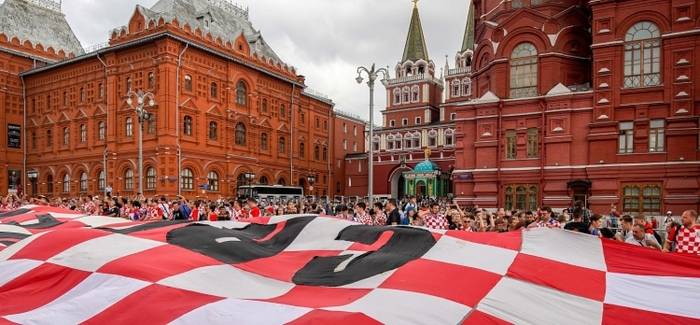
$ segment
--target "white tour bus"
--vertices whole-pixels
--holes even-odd
[[[237,193],[239,198],[245,198],[252,197],[257,200],[276,201],[298,200],[304,197],[304,191],[303,187],[274,185],[248,185],[239,187]]]

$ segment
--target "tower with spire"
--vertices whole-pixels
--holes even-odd
[[[474,52],[474,9],[473,2],[471,2],[468,11],[466,25],[461,47],[455,56],[455,64],[452,69],[446,59],[444,71],[445,71],[445,82],[447,90],[445,93],[445,103],[451,103],[469,100],[472,98],[471,65]]]
[[[435,65],[429,56],[418,7],[418,0],[413,0],[413,8],[402,58],[395,66],[395,78],[390,80],[386,83],[387,95],[387,108],[384,112],[384,128],[410,127],[433,123],[439,119],[439,105],[442,99],[443,82],[435,76]]]

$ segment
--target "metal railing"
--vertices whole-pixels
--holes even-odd
[[[447,76],[457,75],[461,74],[465,74],[471,72],[471,66],[467,66],[465,67],[448,69],[447,74]]]
[[[331,100],[331,99],[328,95],[307,87],[308,88],[304,88],[303,93],[316,97],[322,98],[324,99]]]
[[[103,43],[94,44],[84,48],[84,53],[87,54],[95,52],[100,50],[109,46],[109,42],[101,42]]]
[[[442,84],[442,80],[433,77],[428,74],[418,74],[414,75],[406,76],[388,80],[387,83],[391,85],[399,83],[409,82],[414,81],[429,80],[434,81],[440,84]]]
[[[219,8],[227,12],[243,17],[247,20],[249,17],[249,8],[244,8],[236,3],[229,0],[209,0],[210,4]]]

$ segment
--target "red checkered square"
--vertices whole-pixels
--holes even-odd
[[[470,232],[455,230],[450,230],[445,233],[446,236],[454,237],[465,241],[477,243],[504,248],[506,249],[519,251],[522,243],[522,232],[520,231],[504,233],[499,233],[498,236],[494,236],[494,233],[482,232]]]
[[[305,266],[309,262],[316,257],[335,256],[339,255],[342,251],[321,250],[323,251],[285,251],[271,257],[259,259],[244,263],[236,264],[237,268],[253,273],[259,274],[266,277],[282,281],[291,282],[294,274]]]
[[[674,324],[683,325],[700,324],[700,319],[683,317],[681,316],[660,313],[608,304],[605,304],[603,314],[603,324]]]
[[[74,246],[89,240],[109,235],[110,233],[101,230],[85,229],[64,229],[66,230],[46,232],[42,236],[31,242],[22,250],[13,255],[11,259],[22,259],[47,260],[56,255]]]
[[[264,301],[304,307],[318,308],[347,305],[369,293],[371,289],[358,289],[304,286],[298,285],[284,295],[274,298]]]
[[[420,259],[408,263],[392,274],[380,287],[382,288],[418,292],[450,300],[473,308],[491,289],[501,279],[501,275],[478,269],[430,260]],[[440,280],[436,281],[437,276]]]
[[[288,323],[290,325],[315,325],[338,324],[369,325],[383,324],[362,313],[358,312],[326,311],[328,310],[314,310],[295,320]]]
[[[675,276],[700,277],[700,268],[698,268],[698,257],[690,255],[678,254],[667,254],[656,250],[648,249],[640,249],[640,247],[612,240],[602,240],[602,243],[608,272],[623,273],[642,275]]]
[[[461,324],[468,325],[510,325],[511,323],[491,315],[482,312],[477,310],[473,310]]]

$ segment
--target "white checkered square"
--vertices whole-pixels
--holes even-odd
[[[523,230],[522,248],[520,252],[530,255],[553,260],[559,262],[601,271],[607,270],[601,239],[595,236],[558,229],[538,228]]]
[[[94,272],[104,265],[119,258],[141,252],[165,244],[161,242],[118,234],[107,235],[86,241],[65,250],[59,254],[49,259],[48,262],[80,270],[89,271]]]
[[[502,275],[505,275],[519,252],[507,249],[498,247],[470,242],[449,236],[442,236],[437,242],[422,258],[452,264],[466,266],[483,270]]]

